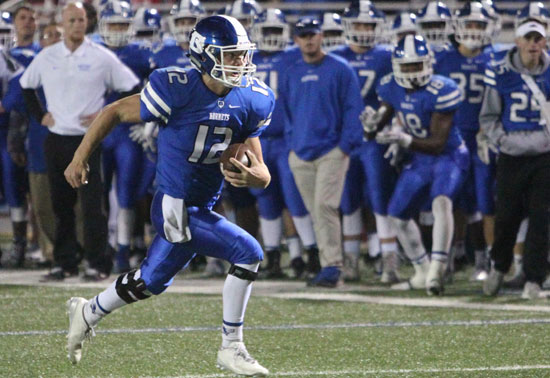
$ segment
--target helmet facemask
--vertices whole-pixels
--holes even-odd
[[[198,21],[198,17],[193,15],[181,16],[175,15],[169,18],[169,26],[170,32],[173,36],[178,44],[189,43],[189,36],[194,27]]]
[[[127,45],[130,41],[133,35],[133,28],[131,20],[126,19],[114,18],[109,18],[107,19],[100,19],[99,24],[99,33],[103,39],[106,45],[110,47],[121,47]]]
[[[492,33],[489,27],[489,23],[487,21],[478,19],[463,17],[465,18],[460,18],[456,21],[455,30],[455,38],[458,43],[463,45],[470,50],[474,50],[482,47],[490,37]]]
[[[219,81],[228,87],[247,87],[250,83],[252,75],[256,70],[256,66],[252,62],[253,51],[256,45],[248,43],[244,46],[225,46],[209,45],[204,49],[204,53],[207,54],[214,63],[214,65],[208,74],[214,79]],[[240,60],[242,64],[237,65],[233,62]],[[243,85],[243,77],[245,80]]]
[[[288,25],[279,25],[259,24],[255,24],[252,31],[253,40],[257,43],[258,50],[262,51],[271,52],[282,51],[287,47],[289,39],[289,30]]]
[[[395,80],[402,87],[408,89],[417,89],[426,85],[429,83],[433,74],[432,60],[431,55],[428,55],[415,58],[400,58],[392,57],[392,64]]]
[[[448,40],[448,36],[451,32],[450,23],[446,20],[417,20],[421,33],[430,44],[437,45],[441,45],[445,44]]]
[[[382,35],[382,20],[374,20],[364,21],[356,19],[349,19],[343,18],[342,22],[344,29],[344,34],[348,44],[371,48],[378,42]]]

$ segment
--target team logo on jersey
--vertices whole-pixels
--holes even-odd
[[[223,108],[225,104],[224,101],[220,100],[218,102],[218,107]]]
[[[79,70],[82,71],[89,71],[91,67],[91,65],[89,64],[79,64],[78,67]]]
[[[225,121],[229,121],[230,117],[230,115],[225,113],[218,113],[213,112],[209,113],[209,118],[210,120]]]
[[[310,74],[302,77],[301,80],[302,83],[310,81],[317,81],[319,80],[319,76],[315,74]]]

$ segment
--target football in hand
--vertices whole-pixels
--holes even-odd
[[[251,163],[246,153],[245,152],[253,153],[248,146],[242,143],[238,143],[227,146],[229,147],[224,151],[220,157],[220,163],[223,169],[228,171],[237,172],[241,172],[238,168],[230,162],[230,158],[233,158],[241,162],[244,166],[250,167]]]

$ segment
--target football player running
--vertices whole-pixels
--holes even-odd
[[[398,237],[415,269],[415,274],[409,281],[399,284],[404,289],[427,289],[428,295],[441,294],[443,290],[443,276],[453,236],[453,200],[462,186],[469,163],[468,152],[453,121],[454,112],[461,103],[462,93],[454,81],[439,75],[433,75],[432,54],[424,38],[420,36],[407,35],[395,48],[392,57],[393,73],[383,78],[377,90],[382,102],[377,112],[363,115],[363,125],[370,139],[375,135],[377,143],[386,144],[396,143],[412,152],[411,160],[404,166],[388,206],[388,212],[395,224]],[[426,201],[430,201],[434,218],[431,264],[423,246],[418,227],[411,219]],[[404,128],[380,131],[396,113]]]
[[[300,278],[306,270],[308,274],[315,275],[320,269],[320,265],[316,241],[311,218],[303,202],[288,163],[289,150],[286,144],[284,136],[284,120],[280,102],[276,102],[271,125],[260,137],[265,161],[270,171],[272,178],[270,186],[265,189],[255,189],[251,191],[257,198],[261,232],[268,263],[265,272],[265,278],[279,278],[283,276],[280,265],[280,245],[283,229],[283,208],[288,208],[297,232],[300,237],[308,255],[308,263],[306,267],[301,255],[300,242],[296,236],[287,235],[287,243],[291,260],[290,264],[295,278]],[[289,27],[283,13],[279,10],[270,8],[260,14],[255,20],[252,29],[252,38],[256,42],[259,52],[254,55],[254,62],[257,66],[256,75],[273,90],[276,98],[280,74],[287,64],[289,57],[285,50],[290,39]]]
[[[397,267],[398,262],[396,233],[391,222],[387,216],[387,207],[396,179],[395,170],[384,156],[388,148],[384,145],[378,144],[373,140],[363,142],[350,156],[350,164],[347,175],[341,204],[345,262],[344,278],[348,280],[359,280],[358,262],[359,258],[361,233],[363,226],[361,211],[361,198],[364,206],[369,201],[375,215],[377,234],[382,252],[383,264],[382,282],[393,283],[398,282]],[[369,1],[362,1],[353,5],[344,12],[342,20],[347,45],[331,52],[346,59],[354,70],[358,77],[364,104],[373,108],[378,108],[379,102],[376,92],[376,88],[382,77],[391,72],[391,47],[377,44],[382,35],[385,18]]]
[[[464,95],[464,100],[455,112],[453,122],[460,132],[470,153],[471,166],[463,189],[457,200],[458,207],[467,217],[466,221],[469,226],[471,242],[475,252],[475,270],[471,280],[484,280],[487,275],[487,268],[486,246],[490,247],[493,242],[494,216],[494,196],[495,156],[492,152],[490,157],[493,164],[488,165],[481,161],[477,154],[476,134],[479,130],[479,117],[484,88],[484,79],[485,67],[492,58],[490,52],[483,52],[483,47],[492,34],[490,16],[479,2],[467,3],[454,17],[455,31],[454,38],[457,42],[442,49],[435,54],[436,63],[434,67],[434,73],[454,79]],[[463,241],[461,245],[455,245],[452,250],[457,253],[456,257],[464,256],[464,239],[465,227],[456,227],[455,240]],[[449,256],[450,271],[453,271],[453,256]],[[481,225],[479,211],[483,217],[483,225]]]
[[[116,191],[119,208],[116,218],[117,222],[115,266],[115,271],[124,272],[130,270],[129,256],[134,227],[135,217],[134,207],[139,196],[138,189],[142,173],[143,151],[141,145],[132,140],[131,134],[134,129],[143,127],[129,123],[121,123],[104,140],[102,146],[102,159],[104,172],[106,192],[110,191],[113,175],[116,177]],[[151,71],[151,51],[149,47],[140,42],[130,42],[133,35],[133,14],[129,4],[119,0],[108,0],[102,4],[99,23],[99,33],[105,45],[118,56],[121,61],[131,69],[142,82],[146,79]],[[121,97],[121,93],[108,93],[105,103],[112,103]],[[137,86],[133,92],[137,92]],[[133,94],[131,92],[123,95]]]
[[[159,131],[157,175],[158,187],[151,209],[152,218],[157,234],[140,268],[121,275],[110,287],[88,301],[83,298],[71,298],[68,302],[70,325],[68,340],[69,359],[75,364],[82,358],[82,343],[102,318],[119,307],[160,294],[171,284],[176,273],[185,268],[197,253],[227,260],[232,264],[223,287],[223,311],[222,344],[217,357],[218,364],[237,374],[252,376],[268,375],[268,371],[249,355],[243,342],[243,325],[245,310],[263,253],[259,243],[248,233],[211,210],[218,199],[224,179],[234,186],[266,188],[270,181],[270,174],[263,161],[259,136],[265,127],[270,124],[275,101],[273,93],[263,82],[250,76],[255,70],[251,57],[254,47],[242,25],[234,18],[226,16],[211,16],[199,21],[191,35],[190,42],[191,61],[196,69],[187,71],[171,68],[155,70],[141,94],[128,97],[106,107],[94,121],[65,173],[68,182],[75,188],[87,182],[87,158],[118,122],[140,122],[155,121],[163,124]],[[240,169],[239,173],[219,170],[219,156],[231,143],[245,142],[254,153],[247,154],[252,164],[249,168],[234,159],[230,161]]]

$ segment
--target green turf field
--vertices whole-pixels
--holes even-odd
[[[480,284],[467,283],[466,271],[448,291],[446,296],[421,302],[428,298],[422,293],[394,293],[368,279],[360,285],[347,285],[343,291],[302,289],[289,293],[281,292],[271,298],[267,284],[250,300],[245,327],[245,342],[251,354],[275,376],[306,377],[396,377],[550,377],[550,304],[546,300],[524,301],[516,294],[508,294],[495,299],[480,298]],[[0,285],[0,377],[175,377],[232,377],[215,366],[217,348],[220,343],[221,295],[167,293],[117,310],[97,326],[97,336],[85,346],[83,358],[78,366],[71,365],[66,356],[65,344],[68,319],[65,313],[65,301],[72,296],[90,297],[101,290],[96,288]],[[337,300],[322,300],[324,295]],[[294,300],[283,296],[300,296]]]

